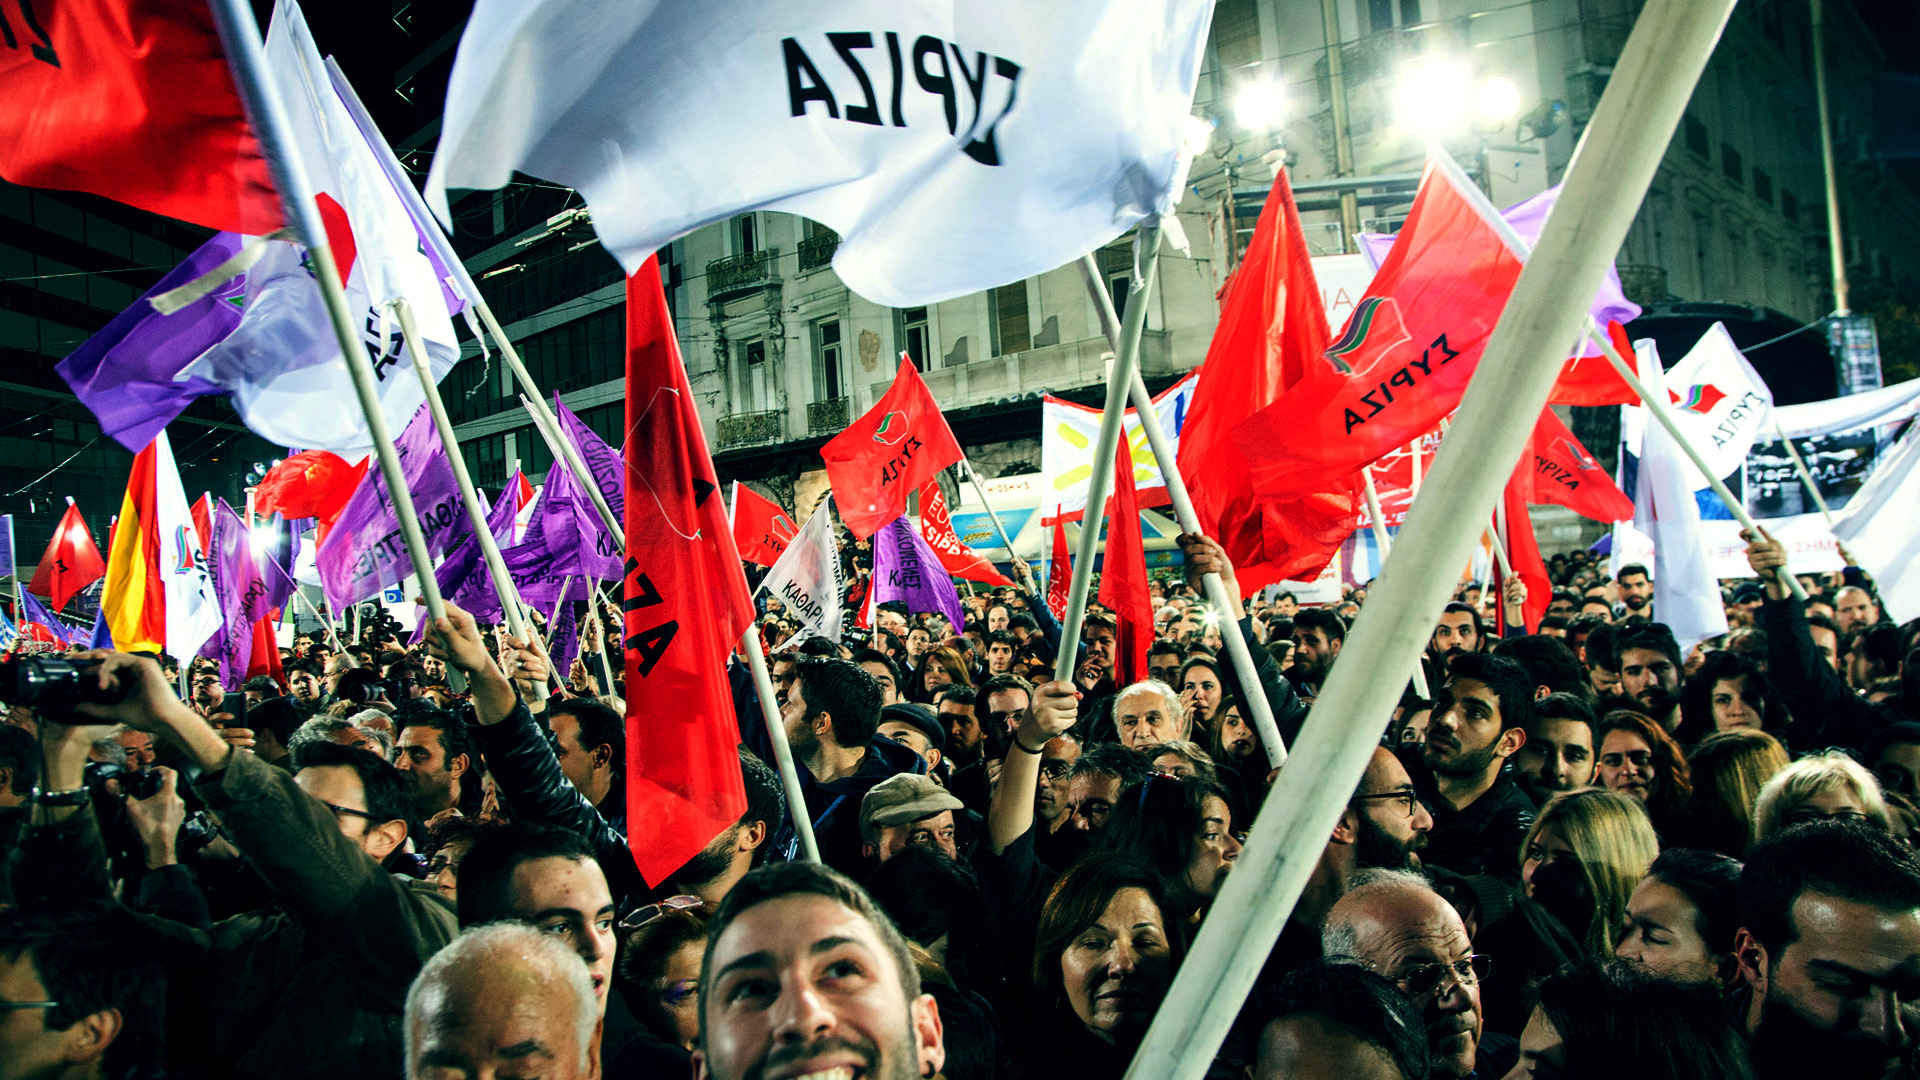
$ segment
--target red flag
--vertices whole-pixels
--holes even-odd
[[[327,532],[342,512],[368,470],[370,458],[364,458],[357,464],[350,464],[335,454],[320,450],[308,450],[291,456],[269,470],[255,489],[254,512],[262,516],[278,513],[285,519],[314,518],[318,524],[318,540],[324,540]]]
[[[203,560],[207,557],[210,542],[212,522],[211,494],[203,491],[203,496],[189,510],[196,529],[200,555]]]
[[[868,412],[820,449],[841,518],[856,538],[866,538],[907,510],[907,495],[941,470],[964,459],[963,452],[910,358],[904,352],[893,384]]]
[[[792,520],[778,504],[735,481],[731,532],[742,559],[771,568],[788,545],[797,530]]]
[[[1064,618],[1070,590],[1071,562],[1063,521],[1057,518],[1053,525],[1052,552],[1046,603],[1056,618]]]
[[[55,3],[17,3],[15,14],[0,16],[0,82],[8,91],[0,100],[0,177],[23,186],[87,192],[212,229],[260,236],[277,228],[283,218],[268,167],[249,126],[205,0],[61,0]]]
[[[524,472],[516,471],[515,478],[517,482],[516,503],[516,512],[523,510],[531,503],[535,495],[534,489]]]
[[[1249,593],[1277,580],[1314,577],[1350,533],[1361,502],[1357,471],[1330,479],[1318,489],[1281,500],[1263,499],[1250,485],[1247,459],[1230,434],[1236,426],[1277,400],[1318,365],[1329,338],[1322,301],[1285,171],[1275,179],[1243,262],[1225,287],[1221,313],[1180,439],[1177,461],[1204,531],[1218,539],[1233,562],[1241,587]]]
[[[1579,442],[1550,408],[1544,408],[1532,435],[1528,451],[1515,470],[1524,499],[1536,504],[1549,503],[1565,506],[1584,517],[1603,522],[1631,521],[1635,505],[1618,487],[1597,459]]]
[[[1107,502],[1108,517],[1106,541],[1098,600],[1115,613],[1118,621],[1114,653],[1117,681],[1122,686],[1148,677],[1148,653],[1155,635],[1152,605],[1144,554],[1144,545],[1130,451],[1123,441],[1117,448],[1112,497]]]
[[[28,586],[28,591],[48,598],[53,612],[64,610],[71,597],[105,575],[105,563],[76,505],[70,501]]]
[[[629,843],[639,870],[649,886],[657,886],[745,813],[746,802],[736,747],[739,737],[726,670],[730,655],[753,621],[754,611],[654,259],[650,258],[628,281],[625,523],[627,547],[624,588]]]
[[[972,548],[959,539],[952,526],[944,496],[936,479],[929,479],[920,489],[921,532],[948,573],[953,576],[994,586],[1014,584],[1011,580],[997,572],[988,561],[974,552]]]
[[[1574,357],[1567,361],[1548,399],[1549,403],[1576,406],[1638,405],[1641,401],[1604,355]],[[1623,326],[1618,322],[1608,322],[1609,336],[1624,359],[1636,355]]]
[[[1494,223],[1499,216],[1483,196],[1448,163],[1429,163],[1405,226],[1350,319],[1340,340],[1333,343],[1307,378],[1233,432],[1251,468],[1253,489],[1281,498],[1316,489],[1333,477],[1343,476],[1426,433],[1457,406],[1523,266]]]
[[[1525,477],[1516,475],[1503,489],[1503,502],[1506,527],[1502,540],[1510,564],[1527,589],[1527,601],[1522,609],[1527,632],[1535,632],[1550,606],[1552,587],[1531,523],[1525,491]],[[1504,632],[1505,609],[1504,592],[1496,604],[1500,628]],[[1499,576],[1497,559],[1494,572]],[[1496,583],[1495,588],[1500,589],[1503,583]]]
[[[276,628],[273,618],[269,615],[257,620],[252,629],[252,646],[246,676],[250,678],[265,674],[284,690],[288,687],[277,643]]]

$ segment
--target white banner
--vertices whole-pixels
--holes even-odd
[[[796,637],[775,647],[776,652],[805,637],[817,635],[840,640],[846,584],[835,541],[830,502],[819,505],[782,553],[759,588],[782,601],[786,614],[801,625]]]
[[[1876,470],[1835,523],[1835,528],[1864,569],[1873,575],[1890,620],[1905,620],[1920,612],[1920,571],[1914,568],[1920,561],[1920,531],[1916,531],[1914,507],[1920,502],[1920,436],[1910,434],[1881,459]]]
[[[1801,438],[1899,422],[1920,415],[1920,379],[1915,379],[1863,393],[1795,405],[1776,406],[1774,421],[1788,437]]]
[[[1054,518],[1063,514],[1072,522],[1085,510],[1088,485],[1092,474],[1092,454],[1104,412],[1049,395],[1043,398],[1041,525],[1050,527]],[[1133,461],[1136,490],[1144,498],[1166,490],[1161,467],[1140,424],[1136,409],[1128,408],[1123,416],[1124,436]],[[1190,409],[1198,377],[1197,370],[1153,399],[1161,426],[1176,453],[1185,418]]]
[[[446,221],[448,189],[494,189],[524,172],[580,191],[590,207],[595,231],[629,274],[662,245],[703,225],[764,208],[803,215],[839,231],[834,270],[854,292],[885,306],[923,305],[1043,273],[1104,245],[1147,216],[1171,210],[1185,178],[1191,106],[1213,7],[1211,0],[838,0],[831,4],[768,3],[763,0],[479,0],[465,28],[453,69],[426,198]]]

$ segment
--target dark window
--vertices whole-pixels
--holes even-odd
[[[841,324],[837,319],[821,321],[815,325],[815,383],[816,397],[821,400],[830,400],[843,397],[841,363],[842,357]]]
[[[989,297],[992,319],[994,355],[1007,355],[1031,349],[1031,337],[1027,294],[1025,280],[990,290]]]
[[[734,254],[750,254],[758,250],[757,226],[755,215],[750,213],[738,216],[733,221],[733,238],[735,246]]]
[[[1405,27],[1417,25],[1422,22],[1421,15],[1420,0],[1400,0],[1401,27]]]
[[[1368,0],[1367,7],[1369,19],[1369,32],[1374,33],[1382,33],[1394,29],[1395,25],[1394,21],[1393,0]]]
[[[929,346],[928,309],[924,307],[896,310],[896,341],[909,356],[917,369],[924,372],[928,369]]]
[[[1744,180],[1744,167],[1742,155],[1730,145],[1723,143],[1721,152],[1722,158],[1723,171],[1727,178],[1737,184],[1742,184]]]
[[[1711,154],[1709,137],[1706,126],[1701,121],[1690,115],[1683,116],[1682,129],[1685,145],[1690,152],[1703,159],[1710,159]]]
[[[1798,224],[1799,210],[1799,205],[1797,197],[1790,190],[1782,189],[1780,193],[1780,209],[1783,216],[1791,223]]]
[[[1773,200],[1773,181],[1767,172],[1756,168],[1752,174],[1753,195],[1763,203],[1771,205]]]

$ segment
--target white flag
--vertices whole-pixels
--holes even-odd
[[[1771,433],[1773,425],[1772,393],[1733,342],[1723,324],[1716,322],[1680,362],[1664,375],[1669,400],[1682,431],[1718,477],[1723,480],[1744,465],[1755,438],[1763,432]],[[1689,478],[1690,491],[1708,487],[1708,482],[1694,469]]]
[[[802,626],[795,638],[776,647],[776,652],[806,637],[817,635],[838,641],[841,633],[846,585],[835,540],[830,503],[823,503],[800,529],[765,578],[760,588],[784,603],[788,615]]]
[[[160,543],[159,566],[165,601],[166,648],[170,655],[183,658],[195,656],[200,648],[225,622],[210,574],[201,555],[200,541],[166,432],[162,430],[155,438],[155,524]]]
[[[1725,612],[1693,491],[1697,471],[1665,428],[1648,416],[1642,424],[1633,527],[1652,539],[1654,551],[1653,582],[1653,618],[1671,628],[1683,655],[1700,641],[1727,633]],[[1652,340],[1635,342],[1640,379],[1652,395],[1665,392],[1661,363]],[[1640,407],[1627,407],[1626,412],[1639,412]]]
[[[1838,514],[1833,530],[1863,568],[1873,575],[1889,619],[1904,620],[1920,614],[1920,540],[1920,531],[1915,530],[1915,507],[1920,504],[1920,438],[1910,433],[1878,461],[1873,472]]]
[[[1049,395],[1043,397],[1042,468],[1044,483],[1041,506],[1042,526],[1050,526],[1055,517],[1064,514],[1074,521],[1084,511],[1093,462],[1093,449],[1104,412]],[[1164,505],[1165,497],[1153,502],[1154,495],[1164,496],[1166,480],[1134,408],[1128,408],[1124,415],[1124,431],[1134,467],[1134,481],[1144,505]],[[1197,370],[1153,399],[1162,430],[1177,453],[1180,432],[1191,406],[1198,377]]]
[[[764,0],[479,0],[463,32],[426,197],[445,221],[448,189],[494,189],[520,171],[581,191],[601,241],[631,274],[656,249],[702,225],[763,208],[805,215],[840,232],[833,268],[852,290],[884,306],[923,305],[1049,271],[1109,241],[1143,218],[1172,209],[1190,161],[1184,147],[1212,0],[839,0],[831,4],[768,3]]]
[[[266,70],[289,114],[288,132],[316,194],[349,305],[371,359],[387,424],[394,434],[404,427],[425,399],[389,305],[404,297],[412,307],[437,383],[458,360],[459,350],[442,287],[410,215],[334,89],[295,0],[278,0],[265,44]],[[247,272],[246,311],[233,333],[178,375],[203,377],[230,389],[234,405],[249,429],[278,445],[364,453],[372,442],[336,337],[302,247],[276,240]]]

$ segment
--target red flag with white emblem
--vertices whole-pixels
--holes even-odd
[[[904,352],[893,384],[869,411],[820,449],[841,518],[856,538],[865,538],[907,511],[908,495],[941,470],[964,460],[963,452],[911,359]]]

